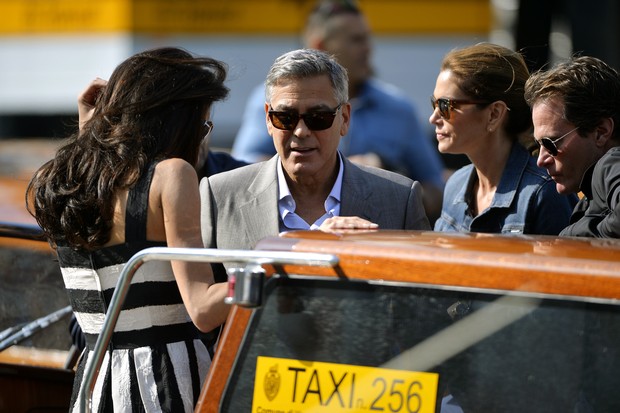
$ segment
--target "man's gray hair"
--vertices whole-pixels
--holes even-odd
[[[275,60],[268,73],[265,84],[266,101],[271,102],[273,88],[278,85],[279,81],[284,79],[289,80],[302,79],[325,75],[329,77],[334,90],[334,95],[339,105],[348,102],[348,76],[345,68],[338,63],[333,56],[321,51],[313,49],[298,49],[286,53],[280,56]]]

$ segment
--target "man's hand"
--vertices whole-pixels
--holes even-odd
[[[353,216],[337,216],[326,219],[319,228],[322,231],[330,233],[359,232],[363,230],[375,230],[379,228],[378,224],[369,221],[359,217]]]

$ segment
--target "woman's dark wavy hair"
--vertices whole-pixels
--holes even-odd
[[[441,70],[450,70],[458,80],[458,86],[470,99],[488,102],[503,101],[510,109],[505,129],[506,133],[514,140],[522,138],[522,134],[531,132],[532,124],[530,109],[525,100],[524,95],[525,83],[529,76],[529,71],[522,55],[505,47],[489,43],[480,43],[475,45],[450,51],[444,58],[441,65]]]
[[[208,57],[195,57],[183,49],[168,47],[138,53],[121,63],[114,71],[96,102],[92,118],[59,149],[54,158],[42,166],[35,174],[26,190],[26,201],[29,212],[36,218],[52,246],[63,245],[90,250],[103,246],[109,241],[114,208],[113,204],[114,194],[132,186],[142,174],[150,162],[167,158],[181,158],[195,166],[204,133],[204,119],[212,104],[227,97],[229,89],[224,85],[227,69],[224,63]]]

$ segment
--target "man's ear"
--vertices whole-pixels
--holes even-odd
[[[614,127],[615,127],[613,118],[609,117],[601,120],[595,129],[596,139],[595,143],[597,147],[603,147],[607,146],[609,142],[613,137]]]
[[[340,133],[341,137],[345,136],[348,132],[350,126],[351,112],[351,105],[348,101],[347,103],[343,104],[340,110],[342,113],[343,121],[341,126]]]
[[[269,103],[265,102],[264,106],[265,114],[265,120],[269,135],[273,137],[272,132],[273,127],[269,119],[269,114],[268,116],[269,108]]]

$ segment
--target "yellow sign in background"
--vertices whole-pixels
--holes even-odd
[[[298,34],[303,26],[305,17],[314,4],[315,0],[101,0],[94,1],[73,0],[0,0],[0,34],[83,33],[129,33],[161,35],[168,34]],[[489,0],[361,0],[357,3],[367,15],[374,32],[378,34],[424,34],[487,33],[491,25],[491,9]]]
[[[435,409],[439,376],[435,373],[405,371],[335,363],[315,362],[269,357],[258,357],[257,361],[252,408],[253,413],[279,412],[298,413],[305,412],[356,413],[379,411],[398,413],[434,413]]]

